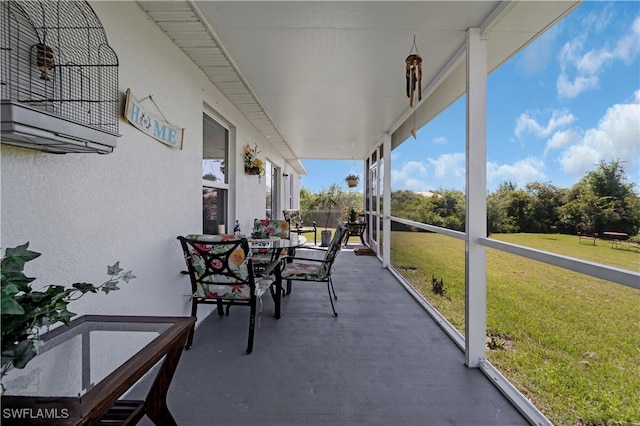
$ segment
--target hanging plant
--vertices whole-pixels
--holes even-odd
[[[251,175],[256,175],[260,176],[264,171],[264,165],[263,161],[259,158],[257,156],[259,152],[256,145],[252,148],[247,143],[243,148],[243,158],[245,173]]]
[[[348,187],[352,188],[357,186],[360,178],[359,175],[353,174],[348,174],[345,178],[345,182],[347,183]]]

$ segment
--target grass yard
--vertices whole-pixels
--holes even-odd
[[[487,249],[487,328],[495,348],[487,351],[487,358],[555,424],[568,426],[599,425],[640,425],[640,291],[494,250]],[[437,234],[425,233],[393,232],[391,240],[391,263],[464,335],[464,242]],[[593,245],[584,241],[579,244],[577,236],[538,234],[504,234],[491,236],[499,240],[640,272],[640,254],[636,251],[613,249],[608,241],[599,240]],[[443,295],[434,295],[431,283],[432,277],[443,278],[445,291]]]

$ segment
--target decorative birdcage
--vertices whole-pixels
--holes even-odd
[[[97,16],[86,1],[2,1],[0,13],[2,124],[2,143],[25,146],[51,152],[111,152],[117,140],[119,116],[118,61],[116,54],[108,45],[105,32]]]

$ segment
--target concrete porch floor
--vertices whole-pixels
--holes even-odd
[[[168,396],[168,404],[178,424],[188,426],[223,425],[253,426],[362,425],[527,425],[527,421],[481,371],[464,366],[464,354],[374,256],[357,256],[352,252],[357,245],[352,243],[337,257],[334,284],[338,298],[335,302],[339,317],[333,317],[325,284],[293,282],[293,293],[283,299],[281,320],[273,318],[273,302],[267,294],[263,299],[262,314],[256,331],[253,354],[245,355],[249,311],[242,307],[232,307],[230,317],[209,316],[196,330],[193,347],[183,353]],[[129,396],[144,397],[141,385]],[[150,421],[145,417],[140,424],[149,425]]]

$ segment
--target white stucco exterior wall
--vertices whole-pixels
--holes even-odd
[[[229,223],[239,220],[244,233],[250,233],[253,218],[265,211],[265,179],[244,175],[240,155],[244,144],[257,144],[263,159],[269,159],[287,174],[295,175],[295,171],[269,143],[209,81],[203,73],[150,21],[134,2],[90,2],[106,30],[108,41],[119,57],[119,86],[124,110],[124,94],[129,87],[138,99],[151,95],[169,121],[185,129],[183,150],[170,148],[145,135],[121,118],[119,142],[113,153],[108,155],[88,154],[55,155],[5,145],[1,145],[1,244],[3,250],[29,241],[31,250],[42,253],[41,257],[27,264],[26,275],[37,278],[33,287],[80,282],[102,283],[106,278],[106,266],[118,261],[125,270],[131,269],[137,278],[109,295],[88,295],[71,305],[71,310],[79,314],[189,315],[189,278],[180,274],[184,264],[176,236],[202,232],[202,114],[206,107],[211,108],[232,127],[231,169]],[[205,318],[206,307],[200,307],[199,319]],[[281,190],[281,206],[289,198]]]

